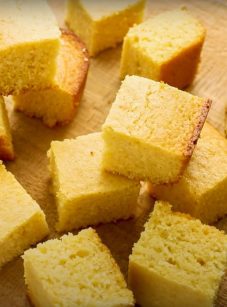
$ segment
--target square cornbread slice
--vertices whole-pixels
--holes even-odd
[[[103,126],[103,136],[105,143],[103,160],[102,164],[104,169],[133,179],[144,180],[149,180],[153,183],[166,183],[178,181],[189,161],[210,107],[210,101],[206,99],[200,98],[179,90],[168,85],[137,76],[127,76],[123,82],[104,125]]]
[[[53,84],[53,88],[40,91],[28,91],[25,93],[14,97],[14,107],[15,109],[23,112],[29,116],[41,118],[47,126],[52,127],[58,124],[64,125],[73,120],[79,104],[83,91],[86,80],[89,64],[88,55],[84,44],[72,32],[62,30],[60,53],[58,57],[58,64],[55,79]]]
[[[0,2],[1,11],[0,9],[0,93],[3,95],[17,94],[28,89],[40,89],[50,87],[53,81],[56,69],[56,58],[59,48],[59,44],[60,32],[55,18],[45,0],[36,1],[24,0],[25,1],[15,0],[6,1],[2,0]]]
[[[143,19],[145,0],[113,0],[107,1],[103,0],[99,1],[81,0],[73,1],[75,0],[68,0],[68,5],[66,21],[70,29],[74,31],[85,43],[91,56],[94,56],[103,50],[111,47],[115,47],[117,43],[121,42],[131,26],[140,23]]]
[[[75,306],[107,306],[111,307],[122,306],[134,306],[134,301],[132,292],[126,287],[126,283],[118,266],[112,257],[108,249],[101,241],[99,237],[93,229],[89,228],[81,231],[78,235],[74,236],[71,234],[65,235],[59,239],[50,240],[37,246],[37,248],[26,251],[23,257],[24,259],[25,280],[28,290],[29,297],[35,306],[60,306],[64,307]]]
[[[190,161],[182,177],[179,182],[171,185],[154,185],[150,184],[150,191],[154,197],[171,202],[175,210],[187,213],[199,219],[205,223],[212,223],[227,214],[227,140],[216,130],[210,124],[206,123],[202,131],[200,138]]]
[[[51,147],[48,153],[54,189],[54,193],[56,197],[58,216],[57,231],[66,231],[75,228],[80,228],[101,223],[105,223],[115,221],[119,219],[127,219],[135,215],[137,206],[137,199],[139,194],[140,186],[139,182],[132,181],[120,176],[115,176],[101,170],[101,162],[103,151],[103,141],[101,137],[101,133],[95,133],[79,137],[73,140],[66,140],[62,142],[57,141],[51,142]]]
[[[14,153],[10,128],[8,116],[3,97],[0,96],[0,159],[3,160],[13,160],[15,156]]]
[[[120,72],[122,80],[127,75],[137,75],[159,81],[163,81],[168,84],[179,88],[183,88],[189,85],[193,80],[199,63],[201,50],[205,39],[205,29],[198,20],[190,15],[187,11],[181,10],[168,11],[149,19],[143,23],[130,29],[124,40]]]
[[[154,210],[151,215],[139,240],[134,246],[129,262],[129,285],[133,292],[137,303],[144,307],[180,307],[184,306],[189,307],[210,307],[214,306],[215,302],[222,279],[225,273],[227,262],[227,237],[225,234],[214,227],[204,225],[198,220],[194,220],[188,215],[171,211],[171,205],[166,202],[156,202]]]
[[[41,240],[48,234],[48,228],[44,214],[36,202],[31,198],[17,181],[13,175],[7,171],[0,161],[0,267],[11,260],[24,252],[24,250]]]

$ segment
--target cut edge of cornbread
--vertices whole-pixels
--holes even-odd
[[[73,120],[77,111],[84,89],[86,82],[89,65],[89,56],[84,44],[75,34],[67,30],[61,29],[62,34],[61,37],[61,42],[60,53],[58,57],[58,66],[55,78],[55,83],[52,89],[48,89],[39,91],[29,91],[21,95],[15,96],[13,97],[14,103],[14,109],[22,112],[28,116],[42,119],[44,124],[51,128],[57,125],[66,125]]]
[[[68,305],[84,306],[85,300],[88,305],[111,306],[134,306],[134,300],[132,292],[128,288],[119,267],[108,249],[102,242],[100,238],[94,229],[89,228],[79,232],[77,235],[70,234],[62,236],[60,239],[52,239],[42,244],[38,244],[36,248],[27,250],[22,257],[24,261],[24,274],[28,295],[32,302],[39,306],[43,306],[43,303],[49,302],[50,305],[55,304],[60,305],[67,302]],[[84,276],[89,276],[89,280],[84,284],[86,277]],[[57,270],[60,274],[60,280],[58,277]],[[77,275],[83,274],[82,278]],[[61,286],[59,289],[59,282]]]
[[[157,81],[163,81],[172,86],[182,89],[191,84],[194,78],[198,68],[201,56],[201,52],[206,35],[206,30],[199,19],[190,14],[185,8],[177,9],[167,11],[147,20],[140,25],[131,28],[127,35],[125,36],[121,58],[120,73],[120,78],[123,79],[127,75],[138,75],[144,77],[150,78]],[[145,38],[143,32],[148,34],[148,27],[155,28],[154,22],[163,24],[163,20],[170,18],[172,14],[179,14],[185,16],[184,20],[188,18],[192,25],[192,34],[193,36],[190,41],[187,32],[186,39],[184,42],[184,47],[180,46],[178,42],[175,45],[173,41],[179,39],[176,33],[168,38],[165,45],[163,39],[163,34],[160,33],[161,29],[164,34],[163,28],[167,26],[165,23],[161,26],[159,25],[155,32],[149,34],[153,39],[153,45],[149,46],[154,49],[148,52],[148,43]],[[166,50],[168,56],[163,58],[163,50]],[[130,54],[131,64],[127,59]],[[139,29],[142,33],[140,41]],[[144,39],[144,50],[142,47],[143,41]],[[173,26],[177,28],[177,23]],[[181,33],[181,37],[184,37],[183,33]],[[157,36],[161,34],[161,39]],[[168,37],[168,28],[167,30],[167,37]],[[172,48],[172,52],[168,51]],[[179,16],[181,21],[182,16]],[[157,57],[155,55],[157,50]],[[171,24],[171,19],[169,21]]]
[[[7,178],[10,182],[14,188],[15,192],[15,202],[17,193],[19,193],[20,201],[21,203],[22,194],[26,195],[25,203],[31,202],[31,208],[29,208],[31,212],[19,222],[15,226],[10,229],[8,226],[4,228],[4,232],[0,241],[1,250],[0,248],[0,267],[1,267],[21,254],[26,249],[35,244],[43,239],[49,234],[49,230],[44,213],[40,207],[19,183],[16,179],[13,174],[7,171],[1,160],[0,163],[0,170]],[[3,220],[1,225],[5,226],[4,222],[6,223],[8,222]],[[12,218],[14,213],[12,212]]]
[[[226,254],[227,244],[227,237],[224,232],[219,230],[212,226],[204,225],[198,220],[193,218],[187,214],[172,211],[172,207],[168,202],[162,201],[156,201],[154,210],[145,225],[145,229],[142,233],[138,242],[134,245],[132,254],[130,255],[129,268],[129,284],[134,293],[137,303],[147,306],[152,302],[152,306],[161,306],[166,307],[173,306],[210,306],[215,301],[218,294],[219,288],[226,270],[227,258]],[[151,250],[146,255],[146,249],[150,246]],[[178,253],[184,249],[184,256]],[[201,240],[193,240],[199,236]],[[198,248],[199,243],[204,248]],[[211,238],[215,243],[210,243]],[[178,235],[173,235],[175,231]],[[187,300],[191,303],[186,304]],[[192,232],[192,236],[188,233]],[[213,256],[209,254],[212,252]]]
[[[52,177],[52,187],[56,202],[58,214],[58,220],[56,226],[57,232],[67,231],[84,228],[89,226],[112,222],[119,220],[126,220],[136,216],[138,208],[138,198],[140,190],[140,182],[133,181],[118,175],[114,176],[106,172],[102,173],[101,166],[99,171],[98,165],[99,163],[101,147],[103,143],[100,133],[92,133],[87,135],[78,137],[76,139],[66,140],[62,142],[57,141],[53,141],[47,154],[49,161],[49,167]],[[80,161],[82,151],[75,147],[84,146],[88,141],[88,149],[84,151],[84,156],[91,169],[96,168],[93,172],[97,182],[101,182],[101,188],[97,191],[97,184],[94,183],[95,190],[89,190],[85,193],[83,185],[81,187],[81,191],[77,194],[69,195],[62,185],[64,173],[60,164],[59,166],[59,160],[65,160],[59,156],[60,146],[68,152],[78,151]],[[77,166],[75,169],[80,174],[81,169]],[[88,157],[88,151],[92,153],[92,157]],[[91,212],[90,214],[86,214],[86,210]],[[92,204],[96,204],[93,209]],[[97,157],[95,162],[92,160]],[[65,177],[65,183],[68,181]],[[117,180],[120,182],[116,185]],[[85,175],[82,172],[81,176]],[[105,185],[106,190],[103,189]]]
[[[127,76],[121,86],[107,118],[102,127],[102,133],[105,143],[105,147],[102,164],[103,169],[114,173],[123,175],[131,179],[151,181],[156,184],[163,183],[173,183],[178,181],[181,177],[191,157],[212,103],[211,99],[197,97],[168,85],[164,83],[137,76]],[[160,111],[162,104],[157,102],[161,96],[162,102],[167,93],[173,99],[181,97],[188,103],[186,107],[182,104],[175,104],[173,109],[170,104],[169,109],[172,113],[177,112],[184,115],[179,115],[179,125],[177,126],[181,134],[171,133],[174,137],[175,143],[169,136],[170,126],[162,127],[160,122],[162,118]],[[153,116],[156,126],[149,125],[150,120],[143,110],[145,110]],[[166,161],[169,157],[169,174],[164,178],[166,163]],[[193,105],[195,112],[191,112],[187,118],[188,111],[191,102]],[[152,155],[153,163],[148,163],[148,155]],[[170,124],[170,116],[168,112],[166,121]],[[166,139],[169,137],[169,142],[163,142],[163,134]],[[184,123],[187,128],[185,133],[182,128]],[[154,101],[154,109],[152,106],[152,98]],[[165,120],[165,111],[162,119]],[[125,151],[127,154],[130,158],[125,156]],[[124,164],[118,162],[124,160]],[[159,115],[155,117],[155,112]],[[148,97],[154,93],[154,96]],[[153,129],[155,133],[153,138]],[[149,110],[149,102],[151,106]]]
[[[10,128],[9,120],[6,108],[3,97],[0,96],[0,143],[0,159],[5,160],[14,160],[15,156],[12,140],[12,138]]]
[[[42,1],[23,1],[11,0],[6,2],[2,1],[2,9],[0,13],[0,18],[2,22],[0,25],[1,38],[0,55],[0,91],[3,96],[14,95],[33,89],[38,90],[51,87],[56,69],[56,59],[59,49],[59,43],[60,33],[56,19],[46,0]]]
[[[226,174],[227,168],[227,140],[212,125],[207,122],[205,122],[201,135],[192,157],[180,181],[174,184],[154,185],[150,183],[148,185],[149,192],[154,198],[169,201],[175,210],[187,213],[207,224],[214,223],[227,214],[227,209],[225,204],[227,199],[227,193],[226,189],[227,185],[227,178]]]
[[[96,17],[94,13],[90,12],[88,7],[81,1],[77,1],[77,9],[75,6],[75,2],[71,0],[68,0],[68,4],[67,13],[65,20],[67,26],[83,39],[89,51],[90,56],[94,57],[98,54],[104,50],[111,48],[116,47],[117,44],[121,42],[131,26],[135,24],[139,24],[143,19],[146,2],[146,0],[138,0],[131,3],[126,3],[124,7],[116,7],[116,11],[110,10],[103,11],[103,17],[99,13]],[[78,26],[78,22],[75,22],[76,18],[76,15],[82,16],[83,20],[80,20],[80,24]],[[121,24],[121,29],[118,29],[116,35],[116,24]],[[91,4],[90,10],[94,9]],[[86,33],[84,33],[84,28],[86,28]],[[101,4],[105,5],[104,0]],[[112,31],[109,29],[112,28]],[[112,35],[109,34],[112,32]]]

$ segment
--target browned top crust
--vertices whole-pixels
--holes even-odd
[[[184,156],[187,157],[191,157],[192,154],[199,138],[201,131],[203,127],[209,111],[212,103],[212,100],[208,99],[207,98],[204,102],[199,120],[194,130],[191,138],[184,152]]]
[[[75,103],[78,104],[81,95],[86,81],[89,65],[89,55],[84,43],[73,33],[67,30],[61,29],[62,34],[61,39],[61,45],[60,52],[58,60],[58,70],[56,78],[58,84],[62,89],[75,97]]]

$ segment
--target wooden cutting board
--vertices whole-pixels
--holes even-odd
[[[99,130],[108,113],[120,84],[119,77],[119,63],[121,52],[121,45],[117,48],[107,51],[91,61],[87,84],[82,102],[77,115],[73,123],[67,127],[52,129],[46,128],[40,121],[28,118],[22,114],[13,112],[10,98],[7,98],[7,104],[17,158],[15,162],[7,163],[7,167],[16,177],[25,188],[40,205],[45,212],[51,229],[50,239],[55,236],[54,227],[56,219],[54,200],[50,194],[50,177],[47,167],[46,153],[52,140],[61,140]],[[194,0],[189,1],[177,0],[154,0],[148,1],[147,16],[151,16],[168,9],[184,6],[188,7],[194,15],[199,17],[207,29],[207,38],[203,51],[201,65],[194,83],[188,90],[196,95],[208,97],[213,99],[213,105],[209,115],[209,121],[223,133],[224,125],[224,108],[227,101],[227,0]],[[102,225],[96,228],[103,241],[110,249],[122,271],[126,276],[128,259],[133,243],[137,241],[147,215],[151,209],[152,203],[145,191],[141,196],[140,204],[141,214],[137,219],[114,224]],[[4,267],[0,272],[0,307],[19,307],[30,306],[26,296],[23,278],[23,261],[19,258]],[[59,25],[63,26],[64,0],[49,0],[59,20]],[[224,219],[217,224],[219,228],[227,230],[227,220]],[[227,306],[226,304],[219,300],[219,306]]]

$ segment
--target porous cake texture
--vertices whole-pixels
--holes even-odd
[[[188,215],[171,211],[171,205],[166,202],[156,202],[154,210],[151,215],[139,240],[134,246],[129,262],[129,285],[133,291],[136,301],[140,306],[159,307],[180,307],[184,306],[189,307],[210,307],[214,306],[220,283],[225,272],[227,263],[227,237],[225,234],[214,227],[204,225],[198,220],[193,219]]]
[[[82,0],[68,0],[68,4],[66,22],[71,30],[73,30],[85,43],[91,56],[94,56],[106,48],[115,47],[117,43],[121,42],[131,26],[140,23],[143,19],[145,3],[145,0],[111,0],[107,1],[103,0],[98,1]]]
[[[13,175],[7,171],[0,161],[0,268],[6,263],[23,253],[25,249],[29,248],[32,245],[42,240],[49,233],[44,214],[36,202],[31,198],[17,181]]]
[[[154,185],[150,184],[150,192],[156,198],[169,201],[173,205],[174,209],[183,212],[188,213],[193,216],[200,219],[203,223],[212,223],[227,214],[227,140],[216,130],[210,124],[206,123],[202,131],[201,136],[196,147],[188,166],[179,182],[171,185]]]
[[[47,126],[52,127],[58,124],[64,125],[72,121],[78,108],[85,84],[88,70],[89,63],[88,54],[84,44],[79,39],[79,38],[69,31],[62,30],[60,53],[58,57],[58,62],[56,75],[53,84],[53,88],[40,91],[28,91],[22,95],[14,96],[14,105],[15,109],[23,112],[29,116],[33,117],[42,118],[43,121]]]
[[[100,132],[78,137],[72,140],[66,140],[62,142],[56,141],[52,142],[48,155],[50,163],[50,167],[57,206],[58,216],[57,231],[63,231],[70,230],[74,228],[82,228],[91,225],[110,222],[120,219],[128,219],[136,214],[137,204],[137,199],[139,195],[140,183],[132,181],[120,176],[115,176],[106,172],[101,170],[101,162],[103,151],[103,142]]]
[[[134,301],[132,292],[127,289],[125,281],[118,267],[107,248],[103,244],[94,230],[90,228],[82,231],[77,235],[68,234],[59,239],[50,240],[37,246],[37,248],[26,251],[23,257],[24,259],[25,280],[30,298],[35,306],[60,306],[64,307],[73,306],[89,306],[93,307],[104,306],[112,307],[123,306],[134,306]]]
[[[145,22],[130,29],[124,40],[121,62],[120,74],[122,79],[127,75],[137,75],[149,78],[158,81],[163,81],[171,85],[179,88],[183,88],[189,85],[193,80],[199,63],[201,50],[204,42],[206,33],[205,29],[197,19],[190,15],[186,10],[179,10],[168,11],[147,20]]]
[[[10,128],[8,116],[3,97],[0,96],[0,159],[3,160],[13,160],[15,156],[12,142],[12,138]]]
[[[187,165],[192,154],[210,107],[211,102],[206,99],[197,97],[185,92],[181,91],[166,84],[135,76],[127,76],[123,82],[102,129],[105,143],[102,167],[106,170],[114,173],[121,174],[133,179],[145,180],[149,180],[153,183],[165,183],[176,182],[180,177]]]
[[[0,0],[0,87],[0,93],[3,95],[17,94],[28,89],[40,89],[50,87],[53,81],[56,69],[56,58],[59,48],[59,44],[60,32],[58,28],[56,19],[47,4],[45,0],[34,1],[26,0],[23,1],[19,0]]]

